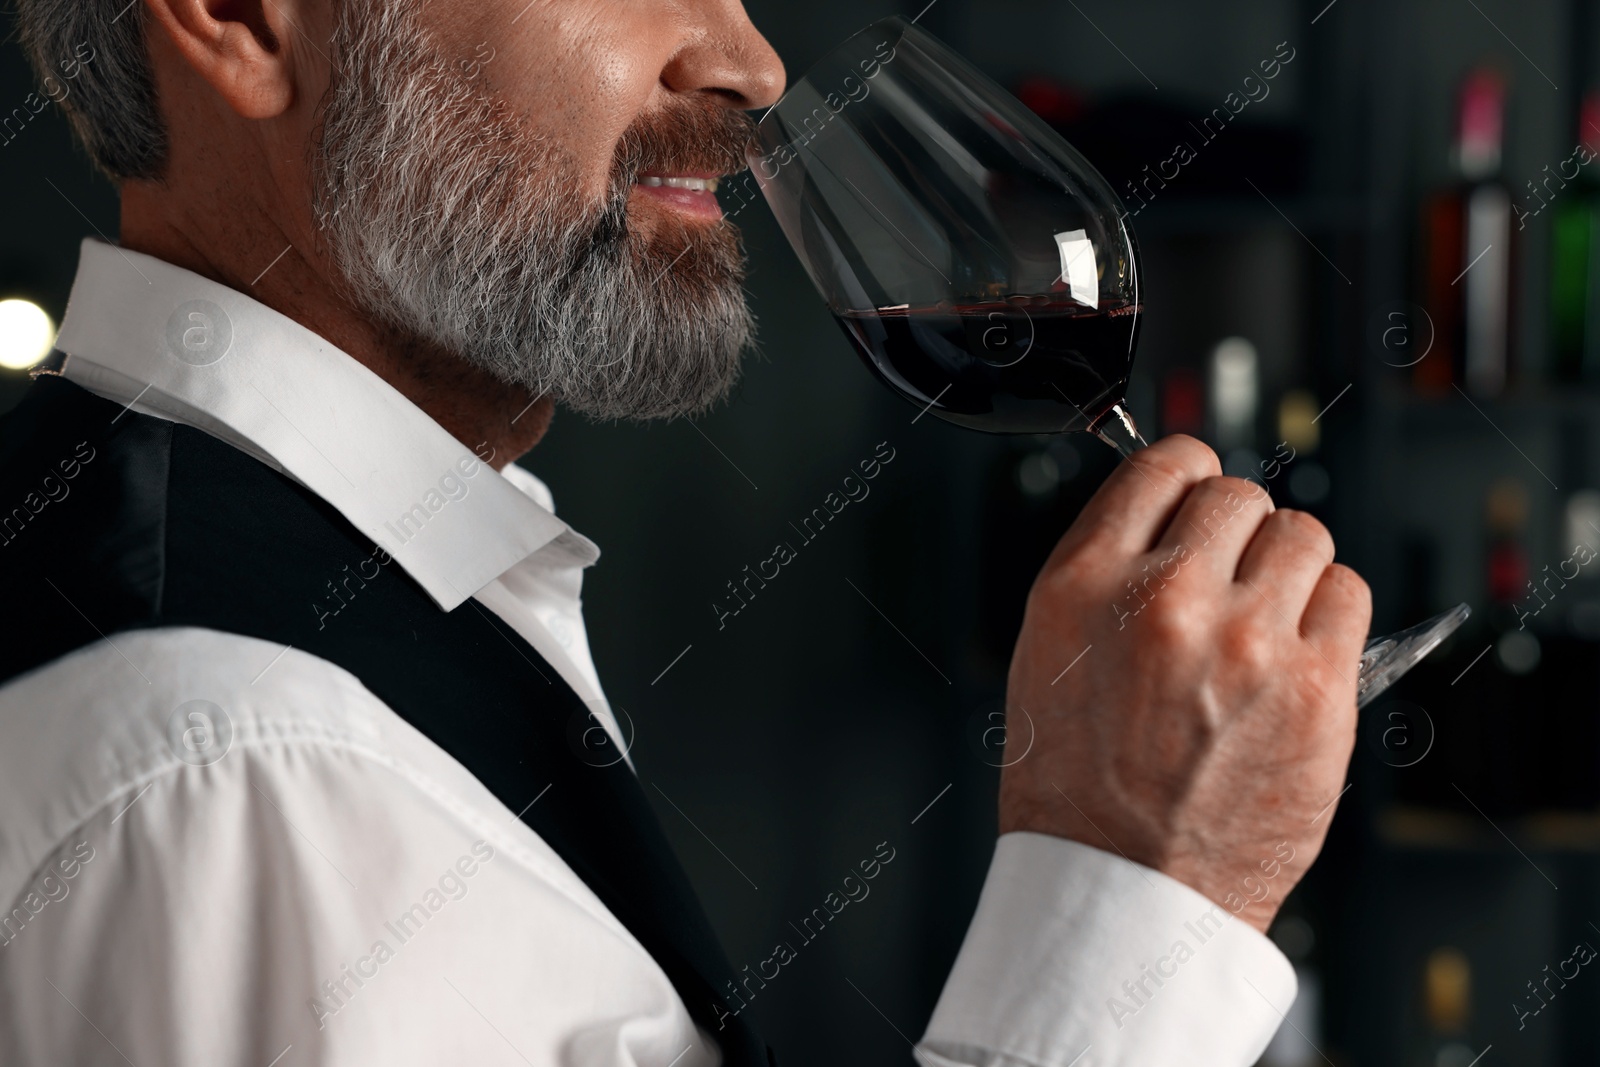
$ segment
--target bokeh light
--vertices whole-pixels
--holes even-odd
[[[43,309],[31,301],[18,298],[0,300],[0,367],[16,370],[29,368],[41,361],[52,349],[56,335],[55,324]]]

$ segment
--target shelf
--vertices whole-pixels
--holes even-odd
[[[1548,812],[1497,820],[1492,824],[1480,815],[1406,806],[1393,806],[1379,813],[1374,823],[1378,839],[1389,848],[1402,851],[1472,853],[1507,850],[1507,836],[1523,851],[1587,853],[1600,853],[1600,812]]]
[[[1554,417],[1571,416],[1600,418],[1600,386],[1532,384],[1521,386],[1495,397],[1481,397],[1449,388],[1442,392],[1420,394],[1409,389],[1384,383],[1371,394],[1374,403],[1400,415],[1408,428],[1453,428],[1456,424],[1485,426],[1485,417],[1499,424],[1502,420],[1517,422],[1531,419],[1547,423]]]

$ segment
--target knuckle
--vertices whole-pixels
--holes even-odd
[[[1216,475],[1205,479],[1195,485],[1184,501],[1183,510],[1193,520],[1219,528],[1253,508],[1260,509],[1262,501],[1268,500],[1267,495],[1254,484],[1238,478]],[[1273,506],[1268,502],[1265,509],[1270,512]]]
[[[1324,571],[1322,582],[1330,586],[1332,590],[1364,611],[1370,611],[1371,599],[1370,588],[1364,579],[1352,569],[1342,564],[1332,563]]]
[[[1252,504],[1268,502],[1271,498],[1259,483],[1245,478],[1224,475],[1215,479],[1223,496],[1235,495]],[[1269,510],[1273,507],[1268,503]]]
[[[1166,453],[1152,455],[1156,446],[1151,447],[1126,460],[1127,464],[1137,468],[1137,472],[1152,483],[1170,489],[1181,489],[1192,484],[1197,475],[1181,461],[1181,457]]]
[[[1274,513],[1272,520],[1284,529],[1284,532],[1297,542],[1307,546],[1313,546],[1322,554],[1331,559],[1334,549],[1334,542],[1331,534],[1322,522],[1307,512],[1295,509],[1281,509]]]
[[[1147,471],[1153,468],[1178,484],[1186,484],[1220,474],[1220,462],[1212,449],[1201,441],[1184,434],[1175,434],[1161,439],[1136,455],[1140,466]]]
[[[1162,439],[1148,449],[1147,453],[1159,451],[1162,455],[1171,454],[1183,465],[1184,469],[1196,477],[1205,477],[1220,473],[1221,465],[1216,453],[1205,443],[1191,436],[1183,434],[1174,434]]]
[[[1222,651],[1229,661],[1253,674],[1265,672],[1273,664],[1278,639],[1268,619],[1256,612],[1249,612],[1238,618],[1229,625],[1222,634]]]
[[[1192,494],[1204,494],[1206,498],[1224,499],[1232,495],[1246,500],[1255,501],[1267,499],[1266,494],[1258,484],[1249,480],[1233,476],[1217,474],[1202,479],[1195,487]]]
[[[1190,642],[1198,631],[1196,613],[1190,598],[1185,596],[1179,590],[1171,590],[1162,595],[1156,595],[1143,611],[1148,617],[1148,624],[1154,638],[1161,647],[1175,648]]]

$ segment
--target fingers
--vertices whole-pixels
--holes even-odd
[[[1215,453],[1200,441],[1182,434],[1164,438],[1124,460],[1102,485],[1078,517],[1058,547],[1052,561],[1068,551],[1093,551],[1127,559],[1149,551],[1186,495],[1198,483],[1221,472]]]
[[[1156,554],[1165,558],[1187,546],[1195,569],[1232,583],[1238,570],[1240,559],[1268,513],[1273,510],[1269,495],[1257,484],[1236,478],[1210,477],[1196,485],[1180,505],[1156,547]]]
[[[1312,595],[1334,557],[1334,543],[1325,526],[1306,512],[1281,508],[1267,515],[1247,547],[1238,567],[1237,580],[1252,585],[1290,620],[1300,620]]]
[[[1366,583],[1350,568],[1335,563],[1325,567],[1310,597],[1300,621],[1301,635],[1335,664],[1351,664],[1345,672],[1350,673],[1359,659],[1369,629],[1371,613],[1371,595]]]

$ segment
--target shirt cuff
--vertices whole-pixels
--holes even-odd
[[[1246,1067],[1256,1062],[1296,997],[1295,970],[1268,938],[1198,892],[1172,878],[1108,852],[1049,835],[1015,831],[999,838],[975,916],[917,1053],[919,1062],[940,1067],[1147,1067],[1151,1064],[1189,1063],[1220,1067]]]

